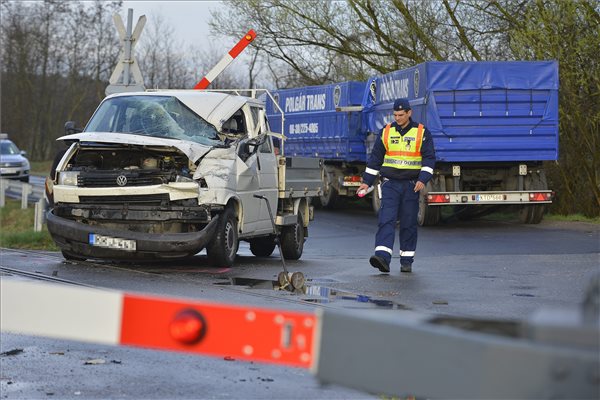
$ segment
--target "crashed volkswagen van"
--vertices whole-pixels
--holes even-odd
[[[47,193],[52,205],[47,215],[48,229],[66,260],[82,260],[93,258],[121,260],[162,259],[189,257],[205,249],[212,265],[229,266],[233,264],[240,240],[249,241],[251,252],[257,256],[270,256],[280,235],[283,256],[293,260],[301,257],[311,215],[310,198],[321,194],[322,165],[319,159],[285,158],[277,149],[284,137],[270,132],[262,100],[237,94],[194,90],[163,90],[114,94],[107,97],[99,106],[83,131],[75,132],[73,123],[66,123],[67,135],[58,139],[70,145],[48,178]]]

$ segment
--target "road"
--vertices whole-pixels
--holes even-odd
[[[541,307],[559,308],[579,305],[590,277],[600,270],[600,226],[591,224],[542,221],[541,225],[522,225],[514,221],[497,221],[490,219],[471,221],[450,220],[437,227],[421,229],[413,274],[400,274],[398,255],[393,259],[391,274],[381,274],[367,263],[373,248],[376,220],[368,210],[347,208],[333,211],[317,210],[301,260],[286,263],[290,271],[302,271],[308,280],[306,289],[295,293],[279,289],[274,281],[282,267],[277,252],[267,259],[259,259],[252,256],[247,245],[242,244],[235,266],[230,269],[210,268],[203,253],[189,260],[157,264],[136,265],[101,262],[70,263],[63,260],[59,253],[2,250],[1,266],[112,289],[275,308],[309,311],[319,307],[355,309],[359,312],[380,309],[397,316],[409,310],[421,313],[513,320],[525,319]],[[369,394],[337,386],[322,386],[305,370],[243,361],[222,357],[213,358],[129,348],[100,346],[2,333],[0,348],[2,352],[23,348],[18,354],[0,357],[2,398],[17,399],[43,398],[90,399],[94,398],[137,399],[182,398],[233,399],[368,399],[382,398],[377,393]],[[101,364],[85,365],[86,360],[102,360]]]

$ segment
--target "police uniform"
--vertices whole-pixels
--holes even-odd
[[[423,125],[415,123],[410,119],[406,127],[402,128],[395,122],[388,124],[381,130],[379,138],[375,143],[363,177],[363,183],[372,186],[378,174],[381,174],[381,205],[374,254],[370,259],[371,265],[383,272],[389,272],[395,238],[396,221],[400,219],[400,259],[402,272],[411,272],[417,243],[417,219],[420,192],[414,192],[416,181],[426,184],[432,177],[435,164],[435,153],[431,134]],[[410,105],[407,99],[397,99],[394,104],[394,111],[410,111]]]

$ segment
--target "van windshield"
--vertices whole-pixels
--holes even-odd
[[[221,144],[216,128],[193,112],[176,98],[171,96],[147,96],[134,95],[116,97],[104,101],[92,117],[83,132],[113,132],[176,139],[191,141],[210,146]]]

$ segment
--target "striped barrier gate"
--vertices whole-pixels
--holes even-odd
[[[595,300],[600,284],[595,280],[595,289],[588,292],[584,308],[568,313],[542,312],[519,326],[512,320],[508,328],[498,321],[429,316],[405,312],[318,309],[314,312],[300,312],[133,294],[84,287],[43,283],[0,277],[0,323],[1,331],[102,344],[121,345],[215,356],[231,356],[242,359],[310,369],[320,381],[339,384],[372,393],[450,398],[595,398],[600,391],[600,363],[598,359],[600,331]],[[501,331],[518,331],[522,336],[500,334]],[[559,369],[566,373],[554,374]]]

